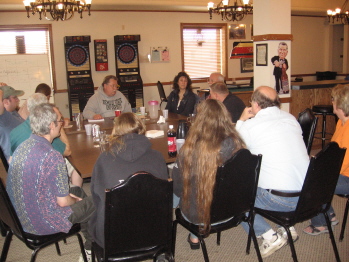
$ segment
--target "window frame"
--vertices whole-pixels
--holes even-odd
[[[38,24],[35,24],[31,25],[0,25],[0,31],[34,31],[47,30],[49,35],[48,37],[49,41],[49,49],[48,54],[51,66],[52,83],[52,87],[55,94],[57,91],[56,84],[55,63],[53,47],[52,29],[52,25],[50,24],[42,24],[44,25]]]
[[[223,45],[224,47],[223,52],[225,53],[224,56],[224,61],[222,61],[222,68],[223,72],[220,72],[224,75],[223,76],[227,77],[228,69],[228,38],[228,27],[226,23],[182,23],[180,24],[181,44],[181,56],[182,70],[183,72],[185,67],[184,62],[184,50],[183,33],[183,29],[222,29],[224,34],[224,41]],[[202,77],[198,78],[192,78],[195,80],[205,80],[206,82],[207,77]]]

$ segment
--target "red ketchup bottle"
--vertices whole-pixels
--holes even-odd
[[[168,139],[168,155],[171,157],[176,157],[177,153],[176,142],[176,132],[173,127],[173,125],[169,125],[169,129],[167,133]]]

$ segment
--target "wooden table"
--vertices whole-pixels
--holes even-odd
[[[94,165],[100,154],[100,148],[98,147],[98,143],[93,141],[93,136],[87,136],[85,130],[77,130],[75,123],[72,123],[72,127],[65,129],[71,148],[72,154],[67,158],[83,178],[91,177]],[[177,128],[179,119],[186,119],[185,116],[169,113],[169,117],[164,124],[157,124],[157,119],[155,120],[147,118],[144,120],[147,130],[163,130],[165,135],[161,137],[149,139],[153,149],[160,151],[163,155],[166,163],[171,163],[175,161],[175,158],[171,158],[168,156],[167,137],[167,132],[169,128],[169,125],[174,125],[175,130]],[[101,130],[106,130],[107,135],[111,133],[113,128],[113,118],[105,118],[105,122],[94,122],[99,125]],[[86,119],[84,124],[87,124]]]

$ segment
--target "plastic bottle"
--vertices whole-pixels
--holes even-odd
[[[168,140],[168,155],[171,157],[176,157],[177,153],[176,140],[176,132],[173,127],[173,125],[169,125],[169,129],[167,134]]]

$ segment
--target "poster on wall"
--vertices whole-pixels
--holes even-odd
[[[271,62],[274,66],[273,74],[275,78],[275,89],[278,94],[288,94],[289,92],[289,81],[287,71],[289,67],[288,61],[286,57],[288,53],[288,46],[286,42],[281,42],[278,44],[277,51],[277,55],[276,55],[271,58]]]
[[[108,64],[107,45],[107,40],[105,39],[101,39],[97,40],[94,40],[95,54],[95,61],[96,71],[108,71]]]
[[[170,62],[170,53],[168,48],[166,47],[151,47],[151,62]]]
[[[249,58],[253,58],[253,42],[251,41],[248,41],[244,42],[234,42],[233,44],[233,48],[231,52],[230,59]]]

